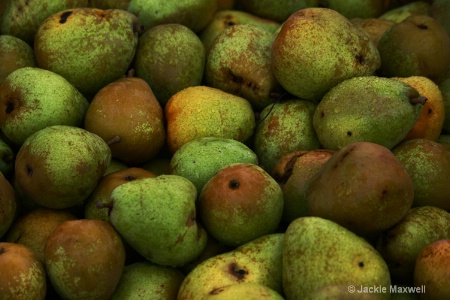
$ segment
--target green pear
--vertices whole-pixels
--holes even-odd
[[[117,159],[112,158],[106,170],[104,175],[106,175],[113,172],[124,169],[128,168],[128,166],[123,162]]]
[[[262,0],[238,0],[239,7],[244,11],[256,16],[264,18],[273,20],[280,23],[285,21],[290,15],[299,10],[310,7],[317,7],[323,1],[317,0],[302,0],[284,1]]]
[[[14,164],[14,160],[15,154],[12,149],[11,146],[1,139],[0,140],[0,172],[4,175],[8,176],[12,174]]]
[[[414,188],[412,179],[399,160],[389,149],[378,144],[367,142],[355,142],[342,148],[326,161],[321,169],[311,181],[307,189],[307,196],[308,210],[311,216],[317,216],[331,220],[360,235],[368,236],[378,234],[399,222],[406,214],[411,207],[414,199]]]
[[[414,199],[413,206],[434,206],[446,210],[450,210],[450,203],[448,200],[450,196],[450,190],[447,188],[450,182],[450,151],[443,145],[434,141],[426,139],[413,139],[401,143],[395,147],[392,151],[410,175],[414,186]]]
[[[33,50],[29,44],[18,38],[10,35],[0,35],[0,85],[8,75],[17,69],[24,67],[35,67],[36,65],[34,54]]]
[[[20,146],[29,136],[38,131],[52,125],[82,126],[84,118],[90,104],[85,97],[63,77],[53,72],[39,68],[25,67],[16,70],[9,75],[0,87],[0,127],[4,135],[13,143]]]
[[[407,3],[398,7],[394,7],[380,15],[378,19],[393,21],[391,22],[399,23],[409,17],[413,15],[428,15],[430,11],[431,5],[428,1],[415,1],[413,2]]]
[[[144,0],[131,0],[127,10],[136,15],[145,28],[149,29],[157,25],[173,23],[181,24],[186,26],[195,32],[198,32],[206,26],[212,18],[217,9],[217,1],[203,0],[174,1],[168,2],[164,0],[151,1],[151,2]]]
[[[15,221],[17,215],[18,205],[15,191],[12,185],[4,176],[0,171],[0,238],[2,238],[8,231]]]
[[[377,293],[373,293],[365,292],[366,293],[358,292],[349,292],[350,285],[336,284],[330,284],[317,289],[311,293],[304,299],[309,300],[325,300],[334,299],[357,300],[379,300],[384,298]],[[392,295],[390,299],[394,299]]]
[[[376,18],[388,10],[389,8],[390,1],[370,0],[327,0],[323,1],[318,1],[326,3],[321,7],[324,7],[335,10],[344,16],[349,19],[356,18]]]
[[[196,138],[208,136],[234,139],[240,142],[245,142],[252,136],[255,126],[255,117],[253,109],[249,101],[241,97],[228,93],[216,88],[205,86],[193,86],[182,90],[171,97],[165,107],[165,118],[167,125],[167,131],[166,140],[169,150],[172,154],[186,143]]]
[[[127,10],[130,0],[89,0],[90,7],[101,9],[118,9]]]
[[[176,175],[182,176],[190,180],[196,187],[199,193],[208,180],[218,172],[224,166],[234,163],[247,163],[258,164],[258,157],[248,146],[236,140],[228,138],[204,137],[199,137],[188,142],[178,149],[173,155],[170,161],[170,173]]]
[[[34,45],[34,51],[38,67],[52,71],[64,77],[87,97],[91,97],[106,85],[122,77],[128,69],[134,56],[138,40],[138,32],[143,31],[142,26],[138,24],[137,17],[129,12],[119,9],[103,10],[92,8],[78,8],[61,11],[49,17],[43,21],[36,34]]]
[[[35,35],[42,22],[48,17],[63,10],[71,8],[88,6],[89,0],[64,0],[58,1],[36,0],[31,1],[27,0],[17,0],[11,1],[5,0],[0,5],[0,32],[3,34],[7,34],[15,36],[26,42],[32,46],[33,44]]]
[[[281,219],[283,208],[283,195],[280,186],[267,172],[258,165],[247,163],[234,163],[223,167],[205,184],[198,198],[199,215],[208,233],[224,245],[236,247],[267,234],[274,233],[277,229]]]
[[[279,83],[290,93],[297,97],[307,100],[320,100],[327,91],[339,83],[352,77],[373,75],[380,65],[380,57],[377,49],[365,32],[355,26],[344,16],[333,10],[325,8],[305,8],[294,13],[284,22],[272,46],[272,70]]]
[[[253,283],[261,284],[271,289],[280,294],[283,294],[282,285],[282,263],[283,233],[276,233],[263,236],[247,243],[233,250],[210,258],[201,263],[188,274],[183,281],[180,287],[178,295],[178,299],[192,300],[200,300],[207,296],[219,292],[222,288],[232,284]]]
[[[377,287],[381,290],[380,299],[390,299],[390,276],[388,267],[379,253],[367,241],[334,222],[326,219],[311,216],[298,218],[290,223],[284,235],[282,259],[283,281],[283,288],[287,299],[304,299],[320,288],[330,285],[340,285],[353,286],[356,291],[362,288]]]
[[[221,32],[230,27],[235,25],[246,24],[254,25],[262,28],[271,33],[273,33],[280,28],[280,23],[274,21],[269,19],[257,17],[258,16],[239,10],[228,9],[218,11],[214,14],[213,18],[207,25],[199,34],[199,36],[204,46],[207,54],[208,53],[215,39]]]
[[[127,265],[125,267],[120,280],[110,300],[139,300],[137,299],[145,300],[152,299],[157,300],[176,299],[178,290],[185,276],[177,269],[169,267],[156,265],[149,262],[144,261],[142,262],[138,262]]]
[[[414,266],[419,252],[427,245],[437,240],[450,238],[450,213],[442,209],[431,206],[416,207],[411,209],[402,220],[386,231],[379,237],[376,244],[376,248],[380,253],[386,262],[389,268],[392,280],[395,283],[413,285]]]
[[[401,22],[393,25],[383,34],[378,44],[378,49],[381,59],[381,65],[378,74],[385,77],[400,77],[423,76],[435,81],[445,74],[450,66],[450,37],[440,23],[435,19],[426,15],[414,15],[407,18]]]
[[[271,67],[271,48],[273,41],[273,34],[257,25],[244,24],[229,27],[222,31],[216,38],[211,46],[207,56],[205,71],[205,83],[209,86],[217,88],[229,93],[240,96],[248,100],[256,111],[259,111],[271,103],[279,94],[281,89],[273,74]]]
[[[23,144],[17,154],[15,162],[15,186],[21,195],[33,202],[46,207],[59,209],[72,207],[83,202],[92,192],[103,175],[111,159],[111,152],[107,144],[98,136],[78,127],[62,125],[53,125],[40,130],[30,136]]]
[[[137,76],[143,79],[148,83],[155,95],[158,101],[164,106],[172,95],[181,90],[190,86],[196,86],[202,83],[206,57],[205,50],[201,41],[197,35],[189,28],[180,24],[163,24],[151,28],[145,32],[140,37],[135,59],[134,66]]]
[[[200,255],[206,245],[207,237],[205,230],[198,225],[196,218],[196,209],[195,204],[197,196],[197,191],[194,185],[186,178],[176,175],[161,175],[155,178],[144,178],[128,182],[120,185],[111,192],[111,209],[109,215],[111,223],[124,238],[137,252],[150,261],[159,265],[172,266],[181,266],[193,260]]]
[[[320,142],[324,148],[335,150],[354,142],[363,141],[376,143],[390,149],[402,141],[419,118],[426,98],[422,96],[411,86],[393,79],[374,76],[366,76],[347,79],[330,90],[323,98],[316,108],[313,118],[313,124]]]
[[[299,150],[312,150],[320,147],[318,138],[313,126],[313,117],[317,104],[310,101],[295,99],[291,99],[284,101],[266,106],[260,114],[260,120],[255,130],[255,134],[253,142],[253,148],[259,159],[261,165],[266,171],[271,172],[281,157],[286,154]]]
[[[278,293],[264,285],[257,283],[243,282],[245,283],[233,284],[220,288],[209,294],[202,299],[209,300],[232,300],[236,299],[257,300],[283,300],[284,298]]]
[[[449,134],[450,134],[450,66],[449,68],[445,74],[441,79],[438,85],[440,91],[441,91],[444,103],[444,110],[445,114],[444,121],[442,129],[442,132]]]

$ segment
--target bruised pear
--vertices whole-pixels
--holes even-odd
[[[77,8],[60,11],[47,18],[41,25],[37,31],[34,43],[34,48],[37,66],[54,72],[62,76],[75,86],[81,93],[90,98],[104,86],[122,77],[128,69],[134,56],[138,39],[138,33],[144,29],[138,24],[136,16],[126,11],[119,9],[104,10],[93,8]]]
[[[420,95],[417,90],[405,83],[393,79],[374,76],[365,76],[347,79],[330,90],[323,98],[316,108],[313,119],[313,125],[322,146],[327,149],[339,149],[351,143],[361,141],[376,143],[390,149],[403,140],[419,118],[426,98]]]
[[[378,144],[366,142],[356,142],[342,148],[326,161],[321,169],[309,185],[307,192],[308,207],[310,215],[329,219],[358,234],[368,236],[380,233],[400,221],[412,206],[414,195],[414,187],[410,176],[399,161],[389,149]]]

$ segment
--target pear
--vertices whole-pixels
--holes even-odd
[[[32,134],[46,127],[54,125],[82,126],[84,118],[88,108],[89,103],[85,97],[63,77],[53,72],[39,68],[25,67],[16,70],[8,76],[0,87],[0,126],[3,133],[10,141],[19,146]]]
[[[103,9],[118,9],[127,10],[130,0],[89,0],[89,6],[94,8]]]
[[[50,282],[60,297],[64,299],[110,299],[120,279],[124,268],[125,252],[121,238],[111,225],[101,220],[91,220],[82,219],[63,222],[54,229],[47,239],[44,251],[45,265]]]
[[[377,293],[373,293],[365,292],[367,293],[357,292],[349,292],[349,285],[335,284],[330,284],[332,285],[327,285],[317,289],[311,293],[304,299],[309,300],[326,300],[330,299],[361,300],[379,300],[384,298]],[[393,295],[391,295],[391,299],[394,299]]]
[[[160,104],[157,100],[152,90],[145,80],[137,77],[128,77],[119,79],[103,87],[93,98],[86,112],[84,122],[84,129],[98,135],[106,142],[111,142],[110,146],[112,158],[116,158],[128,165],[136,166],[149,160],[155,157],[164,146],[165,138],[165,134],[163,110]]]
[[[186,26],[195,32],[198,32],[206,26],[212,18],[217,9],[217,1],[203,0],[176,1],[172,2],[168,2],[164,0],[160,0],[149,2],[145,0],[131,0],[127,10],[136,15],[145,28],[149,29],[157,25],[173,23],[181,24]]]
[[[125,169],[129,167],[124,163],[119,160],[115,159],[111,159],[110,163],[109,163],[105,172],[104,175],[106,175],[113,172],[124,169]]]
[[[450,190],[447,188],[450,182],[450,151],[443,145],[428,139],[413,139],[401,143],[391,150],[399,160],[403,166],[410,175],[414,186],[414,199],[413,206],[434,206],[446,210],[450,210],[450,203],[448,200],[450,196]]]
[[[8,34],[19,38],[32,46],[36,32],[43,21],[48,17],[63,10],[72,8],[89,6],[88,5],[89,0],[68,0],[58,1],[36,0],[31,1],[27,0],[16,0],[12,1],[3,1],[0,5],[0,31],[3,34]]]
[[[430,11],[431,5],[428,1],[414,1],[413,2],[407,3],[397,7],[392,8],[379,16],[379,19],[391,21],[397,23],[401,22],[407,18],[413,15],[428,15]]]
[[[282,259],[283,279],[283,288],[287,299],[304,299],[320,288],[330,285],[351,285],[357,289],[361,287],[378,287],[385,289],[385,293],[380,294],[380,299],[390,299],[389,288],[391,282],[388,268],[381,256],[367,241],[352,232],[332,221],[317,217],[311,216],[298,218],[290,223],[284,235]]]
[[[349,20],[339,13],[331,9],[314,7],[300,10],[293,13],[283,24],[273,43],[271,57],[273,73],[280,84],[290,93],[297,97],[307,100],[320,100],[327,91],[339,83],[352,77],[373,75],[380,65],[380,57],[377,49],[365,32],[353,25]]]
[[[298,151],[292,152],[281,157],[281,158],[274,168],[271,174],[274,179],[279,183],[283,193],[284,205],[282,221],[287,224],[297,218],[309,215],[307,199],[307,190],[309,185],[326,161],[331,158],[335,151],[320,149],[306,151]]]
[[[255,116],[250,102],[241,97],[233,95],[216,88],[205,86],[193,86],[182,90],[171,97],[165,107],[165,119],[167,123],[167,137],[166,141],[170,152],[173,153],[186,143],[196,138],[208,136],[223,138],[230,138],[242,142],[247,141],[254,132],[255,124]]]
[[[15,154],[12,149],[10,145],[5,142],[4,140],[0,139],[0,172],[7,177],[11,175],[13,170]]]
[[[412,205],[414,197],[413,181],[397,157],[387,148],[377,144],[368,142],[355,142],[342,148],[326,161],[321,169],[311,181],[307,189],[307,196],[308,208],[310,215],[329,219],[358,234],[368,236],[380,233],[399,222],[406,214]]]
[[[227,9],[218,11],[214,14],[213,18],[207,25],[199,34],[199,36],[205,48],[206,53],[208,53],[216,37],[222,32],[226,29],[232,26],[236,25],[245,24],[254,25],[264,29],[269,32],[273,33],[280,28],[280,23],[274,21],[269,19],[257,17],[256,15],[239,10]]]
[[[32,50],[31,46],[22,40],[14,36],[8,35],[0,35],[0,85],[8,75],[17,69],[24,67],[35,67],[36,65],[33,49]]]
[[[450,133],[450,66],[449,68],[445,74],[441,79],[439,84],[438,85],[439,89],[441,92],[444,104],[444,110],[445,114],[443,126],[442,131],[447,134]]]
[[[216,290],[202,299],[209,300],[231,300],[235,299],[258,300],[283,300],[284,298],[278,293],[264,285],[257,283],[244,282],[246,283],[234,284],[220,288]]]
[[[265,107],[260,114],[260,120],[256,129],[253,144],[253,148],[260,161],[260,165],[268,172],[272,172],[276,164],[283,155],[299,150],[312,150],[320,147],[318,138],[313,126],[313,117],[317,104],[310,101],[295,99],[289,99]]]
[[[25,198],[45,207],[61,209],[72,207],[83,202],[93,190],[104,173],[111,158],[111,152],[108,146],[99,136],[77,127],[61,125],[53,125],[37,131],[26,140],[18,152],[15,162],[15,187]]]
[[[283,195],[280,186],[267,172],[257,165],[246,163],[235,163],[223,167],[207,182],[201,191],[198,200],[199,215],[208,233],[220,242],[226,245],[235,247],[251,241],[261,236],[274,233],[280,222],[283,209]]]
[[[186,264],[198,257],[206,246],[207,236],[205,230],[199,226],[196,217],[196,209],[195,204],[197,196],[197,191],[194,185],[186,178],[176,175],[161,175],[155,178],[144,178],[128,182],[120,185],[111,192],[111,210],[109,215],[111,223],[127,242],[132,247],[140,254],[151,262],[161,265],[177,267]]]
[[[409,210],[405,217],[391,228],[382,233],[376,243],[376,248],[380,253],[388,265],[393,283],[406,284],[413,285],[414,266],[419,252],[427,245],[437,240],[450,238],[450,213],[442,209],[431,206],[422,206],[413,208]]]
[[[349,20],[357,27],[363,30],[368,36],[371,40],[375,46],[378,46],[379,41],[386,30],[396,23],[392,21],[382,19],[378,18],[354,18]]]
[[[111,202],[110,197],[113,190],[118,186],[125,183],[142,178],[152,178],[158,176],[155,174],[145,169],[136,167],[131,167],[115,171],[103,176],[96,186],[92,193],[89,196],[84,203],[84,217],[87,219],[99,219],[110,223],[109,216],[109,203]]]
[[[190,86],[196,86],[202,83],[206,58],[205,54],[205,50],[201,41],[197,35],[189,28],[180,24],[162,24],[151,28],[144,33],[140,37],[135,59],[134,66],[137,76],[144,79],[150,86],[159,102],[164,106],[173,94],[181,90]]]
[[[263,285],[271,289],[280,294],[283,294],[282,287],[282,270],[281,265],[282,261],[283,233],[275,233],[260,237],[228,252],[214,256],[202,262],[186,276],[181,285],[178,294],[178,299],[192,300],[203,299],[209,295],[217,293],[223,288],[232,284],[254,283]]]
[[[44,252],[46,240],[52,231],[60,224],[66,221],[72,220],[76,220],[77,218],[74,214],[68,211],[45,208],[37,208],[26,213],[15,221],[8,232],[5,237],[5,241],[8,242],[20,244],[25,246],[32,250],[44,263]]]
[[[3,299],[18,299],[41,300],[46,299],[47,284],[45,267],[43,263],[33,251],[23,245],[5,242],[0,242],[0,267],[1,271],[0,282],[0,294]]]
[[[324,7],[335,10],[344,16],[349,19],[356,18],[365,18],[365,19],[378,17],[389,9],[390,1],[370,0],[327,0],[323,1],[318,1],[324,3],[322,7]]]
[[[414,271],[414,285],[417,287],[424,287],[426,292],[420,295],[420,299],[448,299],[450,296],[450,289],[448,285],[450,277],[450,239],[443,239],[434,242],[425,247],[419,254],[416,261]]]
[[[450,21],[448,17],[448,13],[450,12],[450,2],[449,2],[445,0],[433,0],[431,4],[429,15],[437,20],[443,27],[446,31],[449,36],[450,36]]]
[[[313,118],[313,125],[322,146],[327,149],[336,150],[354,142],[361,141],[376,143],[390,149],[402,141],[420,117],[426,98],[420,95],[417,90],[407,84],[393,79],[374,76],[365,76],[347,79],[330,90],[323,98],[316,108]]]
[[[176,299],[179,288],[185,276],[178,270],[174,268],[156,265],[146,261],[142,261],[127,265],[125,267],[120,280],[110,300],[116,300],[139,299],[143,300],[152,299],[157,300]]]
[[[85,7],[60,11],[44,20],[36,34],[34,45],[34,51],[38,67],[49,70],[61,75],[77,88],[81,93],[90,98],[106,85],[122,77],[128,69],[134,56],[138,39],[138,33],[144,29],[139,24],[136,16],[126,11],[119,9],[104,10]]]
[[[217,0],[218,5],[217,9],[218,11],[221,10],[233,9],[234,8],[236,4],[236,0]]]
[[[0,238],[2,238],[9,229],[15,220],[17,211],[17,203],[16,194],[14,189],[10,182],[9,182],[0,171]]]
[[[407,18],[401,22],[393,25],[382,36],[378,44],[378,49],[381,59],[381,66],[377,73],[381,76],[394,77],[424,76],[436,82],[446,72],[450,65],[450,37],[437,20],[427,15],[416,15]]]
[[[273,20],[281,23],[285,21],[290,15],[299,10],[310,7],[315,7],[322,3],[318,0],[305,0],[283,1],[261,0],[258,1],[254,0],[238,0],[239,7],[244,11],[257,16],[264,18]]]
[[[170,173],[176,175],[182,176],[190,180],[196,187],[199,193],[208,180],[216,174],[221,168],[233,163],[247,163],[258,164],[258,157],[249,147],[242,143],[233,139],[212,137],[208,136],[194,139],[186,143],[175,152],[170,161]]]

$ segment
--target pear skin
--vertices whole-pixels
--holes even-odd
[[[11,184],[4,176],[0,171],[0,238],[2,238],[9,229],[15,220],[17,215],[18,208],[16,196],[16,192]]]
[[[33,49],[32,50],[31,46],[22,40],[14,36],[3,34],[0,37],[0,85],[7,76],[15,70],[19,68],[26,67],[35,67],[36,65]]]

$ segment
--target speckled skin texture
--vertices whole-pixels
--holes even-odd
[[[229,252],[217,255],[206,260],[200,264],[186,276],[179,290],[177,299],[190,300],[200,300],[211,293],[213,294],[223,287],[231,284],[250,283],[257,283],[268,287],[279,293],[283,293],[282,288],[282,271],[281,267],[282,263],[283,233],[276,233],[263,236],[245,244]]]
[[[1,242],[0,245],[0,268],[1,272],[0,281],[0,294],[3,299],[41,300],[45,299],[47,288],[46,273],[44,265],[35,253],[28,248],[22,245],[13,243]]]
[[[93,190],[104,173],[111,158],[111,153],[107,144],[98,136],[78,127],[55,125],[38,131],[27,139],[18,152],[15,164],[15,186],[25,198],[49,208],[67,208],[82,203]]]
[[[333,88],[325,95],[315,110],[313,118],[313,125],[321,145],[326,149],[337,150],[348,144],[359,141],[373,142],[391,149],[396,145],[401,142],[419,118],[423,107],[421,103],[410,103],[420,96],[414,88],[402,82],[388,78],[373,76],[365,76],[352,78],[344,81]]]
[[[186,143],[196,138],[208,136],[223,138],[231,138],[241,142],[246,142],[254,132],[255,124],[255,117],[251,104],[245,99],[222,91],[218,89],[206,86],[197,86],[193,87],[189,87],[172,96],[165,108],[165,117],[167,124],[167,144],[170,152],[173,153]]]
[[[445,109],[444,108],[445,113],[445,117],[443,125],[443,133],[445,133],[449,134],[450,132],[450,68],[449,68],[445,75],[442,77],[440,82],[438,85],[440,91],[441,91],[444,103]]]
[[[164,24],[154,27],[148,30],[140,37],[134,64],[137,76],[144,79],[151,87],[158,101],[164,106],[173,94],[181,90],[190,86],[200,85],[202,81],[206,59],[203,45],[199,38],[192,30],[185,26],[180,24]]]
[[[450,210],[450,190],[448,186],[450,182],[450,153],[446,147],[437,142],[426,139],[415,139],[403,142],[398,145],[392,150],[395,156],[399,159],[403,166],[411,176],[414,186],[414,201],[413,206],[418,206],[431,205],[446,210]]]
[[[125,262],[125,250],[121,238],[111,225],[101,220],[94,220],[81,219],[60,223],[49,236],[46,243],[44,252],[45,262],[48,277],[57,294],[64,299],[88,299],[105,300],[110,298],[121,277]]]
[[[20,146],[31,135],[39,130],[52,125],[82,126],[83,122],[89,103],[84,96],[65,79],[61,76],[50,71],[38,68],[26,67],[17,70],[10,74],[0,87],[0,124],[3,134],[13,143]]]
[[[170,161],[170,173],[185,177],[193,182],[199,193],[206,182],[221,168],[232,163],[249,163],[258,164],[258,158],[254,152],[246,145],[233,139],[209,137],[202,137],[188,142],[175,152]]]
[[[145,300],[151,299],[156,300],[176,299],[178,290],[184,278],[184,276],[179,270],[169,267],[160,266],[146,261],[144,262],[137,262],[126,266],[122,275],[119,283],[111,299],[112,300],[122,300],[126,299]]]
[[[40,0],[18,0],[10,1],[4,0],[0,6],[0,32],[18,37],[32,46],[34,41],[35,34],[41,24],[47,17],[66,9],[78,7],[87,7],[89,0],[60,0],[56,1]]]
[[[367,241],[341,226],[331,221],[316,217],[301,217],[291,222],[285,233],[283,244],[282,262],[283,278],[283,287],[287,299],[303,299],[316,290],[325,286],[338,284],[348,286],[354,284],[355,288],[381,286],[386,288],[388,292],[380,295],[380,299],[390,299],[389,288],[391,282],[388,267],[380,255]]]
[[[69,81],[87,97],[92,96],[104,86],[122,77],[127,71],[135,53],[138,35],[136,31],[137,19],[133,14],[118,9],[102,10],[91,8],[79,8],[59,12],[46,19],[41,25],[36,35],[34,46],[36,60],[39,67],[50,70],[61,75]]]
[[[111,222],[128,243],[132,247],[145,258],[154,263],[167,266],[181,266],[193,260],[200,255],[206,245],[207,238],[206,231],[196,222],[196,209],[195,204],[197,193],[195,186],[186,178],[176,175],[161,175],[155,178],[145,178],[125,183],[114,189],[111,195],[112,209],[109,216]]]
[[[208,294],[203,300],[230,300],[235,299],[258,300],[283,300],[284,298],[278,293],[264,285],[256,283],[242,283],[238,284],[232,284],[218,289],[213,293]]]
[[[274,101],[272,94],[279,93],[280,87],[271,70],[271,49],[274,37],[273,34],[259,26],[247,24],[240,25],[227,28],[217,36],[208,53],[206,62],[205,73],[205,83],[209,86],[217,88],[229,93],[240,96],[246,99],[251,103],[255,110],[259,111]]]
[[[16,37],[9,35],[2,34],[4,35],[0,35],[0,84],[4,81],[7,76],[15,70],[19,68],[26,67],[34,67],[36,64],[33,49],[26,43],[20,39]]]
[[[381,235],[376,242],[376,248],[380,253],[386,262],[390,270],[392,281],[395,282],[409,285],[413,285],[414,266],[418,254],[425,246],[437,240],[450,238],[450,213],[442,209],[431,206],[413,207],[402,220]]]
[[[274,104],[266,106],[260,115],[261,121],[259,122],[255,132],[253,149],[258,156],[261,165],[266,171],[271,172],[280,158],[284,155],[297,150],[311,150],[319,148],[319,141],[313,127],[313,117],[317,104],[311,102],[298,99],[291,99]]]
[[[344,80],[357,76],[373,75],[380,65],[380,57],[376,47],[365,33],[336,11],[324,8],[308,8],[298,11],[291,15],[283,24],[272,46],[272,70],[279,83],[289,92],[297,97],[309,100],[319,100],[331,88]]]
[[[7,231],[8,231],[16,217],[17,207],[17,203],[16,194],[13,187],[10,182],[9,182],[0,171],[0,238],[2,238]]]

